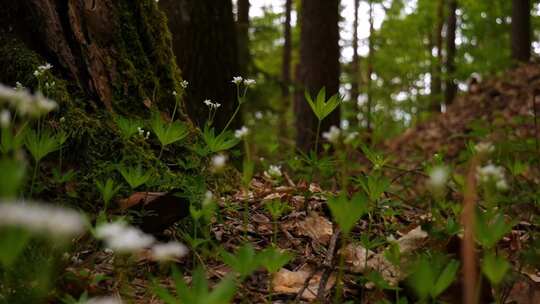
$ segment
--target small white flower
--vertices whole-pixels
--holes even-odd
[[[259,120],[263,118],[263,113],[261,111],[257,111],[257,113],[256,111],[254,115],[255,117],[255,118]]]
[[[359,135],[359,133],[355,131],[350,133],[346,136],[346,137],[344,141],[345,144],[351,144]]]
[[[21,202],[0,203],[0,226],[15,226],[27,229],[36,233],[44,233],[59,237],[68,237],[77,235],[81,233],[85,230],[85,226],[83,218],[79,213],[73,210],[60,207],[56,207],[44,204]]]
[[[244,138],[249,134],[249,130],[246,126],[242,126],[241,128],[235,131],[235,137],[239,139],[243,139]]]
[[[159,261],[170,261],[174,260],[179,259],[187,255],[188,251],[187,247],[185,245],[178,242],[168,242],[170,243],[158,244],[154,245],[151,250],[153,259]]]
[[[349,128],[350,124],[348,120],[344,119],[345,120],[341,120],[340,124],[340,128],[345,131],[346,130]]]
[[[180,83],[180,84],[182,88],[186,89],[188,87],[189,83],[188,81],[184,80]]]
[[[281,166],[277,165],[270,165],[268,169],[264,173],[265,176],[272,179],[277,179],[281,177],[282,175]]]
[[[174,89],[172,92],[172,95],[176,97],[178,94]]]
[[[434,189],[443,189],[445,186],[447,182],[449,175],[449,171],[447,167],[443,166],[436,166],[429,171],[429,175],[428,186],[432,187]]]
[[[104,240],[107,247],[119,253],[131,253],[139,251],[150,246],[154,243],[154,238],[150,235],[146,234],[138,229],[121,222],[117,222],[115,223],[108,223],[100,225],[96,229],[96,238]]]
[[[225,167],[227,160],[227,156],[223,154],[217,154],[212,157],[211,162],[212,171],[216,172],[220,171]]]
[[[147,131],[145,137],[143,138],[148,139],[149,139],[150,135],[150,131]]]
[[[121,299],[116,297],[111,297],[104,297],[92,298],[88,300],[85,304],[121,304],[123,303]]]
[[[144,136],[145,130],[140,127],[137,128],[137,129],[139,136]]]
[[[252,86],[256,84],[256,81],[252,79],[245,79],[244,81],[244,85],[248,87]]]
[[[334,144],[336,144],[338,141],[341,135],[341,130],[335,126],[331,126],[330,130],[326,132],[323,133],[322,136],[324,138],[330,142]]]
[[[494,147],[491,143],[487,142],[482,142],[477,144],[476,144],[474,148],[475,151],[480,154],[488,154],[493,152],[495,148]]]
[[[11,121],[11,114],[9,110],[8,110],[5,109],[0,112],[0,127],[5,128],[6,128],[10,125]]]
[[[64,118],[66,117],[61,117],[59,120],[60,123],[64,123],[66,119]]]
[[[21,83],[17,81],[16,84],[16,85],[14,89],[17,90],[21,90],[26,88],[21,84]]]
[[[214,197],[213,193],[209,190],[207,191],[206,191],[204,199],[202,204],[203,206],[207,206],[212,203],[214,202]]]
[[[234,77],[233,78],[232,83],[236,84],[237,85],[241,84],[243,82],[243,78],[240,76],[236,76]]]
[[[209,107],[212,107],[213,105],[212,101],[208,99],[207,99],[203,101],[204,104]]]
[[[488,164],[487,166],[481,167],[477,169],[477,178],[480,183],[488,183],[493,182],[498,190],[505,190],[509,187],[505,179],[504,170],[502,167],[496,166],[492,164]]]
[[[215,103],[214,102],[213,107],[217,109],[217,108],[221,107],[221,104],[219,103]]]
[[[44,96],[39,92],[38,91],[35,95],[35,104],[39,111],[42,112],[47,113],[53,110],[57,107],[57,103],[49,99]]]

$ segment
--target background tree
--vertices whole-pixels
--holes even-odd
[[[305,151],[313,148],[316,130],[316,119],[304,97],[303,91],[304,89],[310,94],[315,95],[322,87],[326,87],[327,96],[338,93],[339,87],[340,66],[339,61],[340,54],[339,47],[339,30],[338,26],[339,16],[339,0],[313,1],[302,1],[301,13],[300,58],[298,77],[299,90],[296,95],[295,102],[295,111],[297,136],[296,141],[297,147]],[[335,111],[325,120],[321,129],[326,130],[332,125],[338,125],[340,116],[339,111]]]
[[[351,89],[350,93],[351,97],[351,101],[356,104],[358,100],[359,93],[358,89],[359,85],[360,74],[359,63],[359,55],[358,51],[359,45],[358,29],[358,25],[359,19],[358,21],[359,8],[360,0],[354,0],[354,8],[353,31],[352,45],[353,51],[353,55],[351,65]]]
[[[281,77],[281,89],[283,101],[282,102],[280,130],[280,135],[284,136],[288,133],[287,113],[290,107],[291,101],[290,91],[291,89],[291,75],[292,53],[292,35],[291,30],[292,0],[285,0],[285,8],[284,12],[285,16],[283,26],[283,39],[284,41],[282,54]]]
[[[431,110],[435,112],[440,112],[441,108],[442,92],[442,73],[443,51],[442,53],[443,45],[443,34],[444,18],[445,0],[437,0],[437,9],[435,26],[434,33],[435,48],[436,54],[433,60],[433,66],[431,78],[432,85],[431,89],[432,99]]]
[[[511,40],[512,58],[516,61],[526,62],[530,60],[531,50],[531,12],[530,14],[531,6],[531,0],[512,0],[512,12],[511,35]]]
[[[248,76],[249,72],[250,61],[249,38],[250,18],[249,14],[250,10],[250,4],[249,0],[237,0],[237,25],[238,55],[239,71],[241,75],[245,77]]]
[[[448,15],[447,19],[446,42],[446,73],[445,96],[445,104],[450,105],[454,99],[456,95],[457,90],[457,86],[455,82],[455,76],[456,68],[455,63],[456,49],[456,45],[455,38],[456,40],[457,20],[456,12],[457,10],[457,0],[448,0]]]
[[[188,115],[201,126],[206,120],[208,115],[208,110],[202,101],[209,99],[222,105],[216,113],[215,124],[219,128],[224,126],[236,107],[235,87],[231,83],[231,78],[239,74],[236,30],[233,16],[231,0],[216,1],[210,0],[162,0],[158,3],[168,17],[170,30],[172,34],[173,48],[176,59],[182,71],[183,78],[190,82],[185,99]]]

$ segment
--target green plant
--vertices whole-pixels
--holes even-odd
[[[322,121],[338,107],[341,103],[342,99],[338,94],[331,96],[327,101],[326,96],[326,89],[323,87],[318,93],[314,102],[308,91],[305,91],[305,97],[313,112],[317,118],[318,122],[316,134],[315,149],[316,150],[318,149],[319,135]]]
[[[512,227],[514,226],[513,223],[507,223],[504,214],[500,212],[495,213],[491,211],[483,212],[478,211],[475,223],[475,234],[477,241],[480,245],[486,249],[490,249],[494,247],[507,233],[511,231]]]
[[[138,133],[142,125],[142,121],[141,121],[137,119],[132,119],[118,115],[118,116],[115,117],[115,122],[121,133],[124,139],[128,139],[130,138],[137,133]]]
[[[510,265],[507,260],[503,257],[490,252],[485,255],[482,261],[481,267],[483,272],[486,276],[492,285],[497,289],[508,271],[510,269]]]
[[[21,148],[24,143],[25,135],[26,130],[27,132],[27,123],[24,123],[16,128],[12,125],[5,127],[0,128],[0,152],[3,154],[7,154],[10,152],[17,151]]]
[[[208,282],[205,276],[203,269],[198,268],[193,272],[191,288],[188,287],[178,270],[174,266],[172,272],[172,276],[175,283],[176,297],[166,289],[160,286],[157,281],[154,280],[153,289],[154,293],[163,301],[167,304],[183,304],[187,303],[194,304],[223,304],[230,303],[234,296],[236,289],[233,278],[229,276],[222,280],[210,291],[208,286]]]
[[[121,188],[120,184],[116,186],[114,180],[108,178],[106,182],[104,183],[100,181],[96,181],[96,186],[101,194],[104,202],[104,211],[108,210],[109,204],[111,200],[118,192]]]
[[[185,123],[178,121],[172,121],[168,124],[157,112],[152,115],[151,123],[151,127],[153,131],[156,135],[161,145],[161,149],[158,158],[161,158],[165,145],[166,146],[181,140],[189,135],[189,130]]]
[[[282,201],[278,199],[274,199],[269,201],[265,203],[265,208],[270,214],[272,218],[273,224],[274,235],[273,238],[273,242],[276,242],[277,238],[278,224],[278,219],[286,212],[290,209],[289,205],[285,202]]]
[[[220,254],[223,262],[233,269],[235,272],[239,274],[241,280],[243,280],[258,268],[261,266],[259,258],[251,244],[247,243],[242,246],[238,248],[234,255],[226,251],[222,250]]]
[[[0,175],[0,198],[6,198],[15,197],[17,193],[24,181],[26,174],[26,169],[24,163],[6,158],[0,158],[0,172],[2,172]]]
[[[359,193],[355,194],[351,199],[348,198],[346,193],[342,192],[337,196],[329,198],[328,203],[332,216],[341,229],[344,234],[348,235],[358,220],[369,211],[368,199],[363,194]]]
[[[34,168],[31,185],[30,192],[31,197],[33,193],[34,185],[37,174],[39,163],[44,157],[53,152],[61,148],[64,138],[63,136],[56,136],[48,130],[42,130],[41,132],[37,132],[33,130],[28,130],[25,135],[25,141],[24,139],[25,146],[28,150],[32,156],[34,160]]]
[[[141,164],[136,167],[126,167],[121,164],[117,166],[117,169],[132,189],[134,189],[142,185],[146,184],[152,175],[150,171],[143,171]]]
[[[292,254],[286,251],[280,250],[274,247],[268,247],[258,254],[258,257],[262,266],[270,273],[271,277],[268,281],[269,296],[271,301],[273,295],[272,286],[273,279],[276,273],[290,261],[292,260],[293,256]]]
[[[212,153],[216,153],[222,151],[228,150],[232,148],[238,144],[240,140],[234,136],[233,132],[225,131],[216,136],[214,128],[210,128],[210,127],[206,125],[203,130],[202,137],[208,149]]]
[[[426,255],[422,255],[414,265],[413,270],[407,281],[414,290],[421,301],[428,299],[428,298],[435,299],[447,289],[455,279],[460,263],[456,260],[451,260],[445,263],[445,259],[436,255],[430,257]]]

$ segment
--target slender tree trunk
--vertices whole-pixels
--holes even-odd
[[[297,132],[297,147],[304,151],[308,151],[314,147],[317,125],[316,119],[303,95],[303,89],[313,96],[324,86],[328,96],[338,93],[340,69],[339,58],[340,54],[339,45],[339,30],[338,26],[339,16],[339,0],[316,1],[308,0],[302,2],[301,12],[300,65],[298,73],[300,89],[296,94],[295,103],[296,128]],[[339,124],[340,113],[338,109],[325,119],[321,131],[326,131],[330,126]]]
[[[531,52],[531,37],[532,33],[531,26],[531,0],[513,0],[512,5],[512,24],[511,28],[512,44],[511,48],[512,50],[512,58],[516,61],[523,62],[527,62],[530,60]]]
[[[368,58],[367,83],[367,116],[366,114],[367,122],[367,126],[368,136],[371,137],[372,129],[372,105],[373,101],[372,78],[374,70],[373,66],[374,56],[374,25],[373,6],[373,2],[370,0],[369,3],[370,8],[369,11],[369,22],[370,26],[368,44],[369,51]]]
[[[250,22],[249,18],[250,4],[249,0],[237,0],[237,24],[238,46],[238,54],[239,56],[238,61],[239,67],[239,71],[242,76],[247,76],[249,73],[250,58],[249,41],[249,32]]]
[[[292,0],[286,0],[285,5],[285,20],[283,26],[283,33],[284,41],[282,58],[281,81],[282,103],[282,108],[280,118],[281,121],[280,126],[280,136],[286,136],[288,132],[287,113],[290,107],[291,101],[290,86],[291,88],[291,72],[292,50],[291,18],[292,10]]]
[[[436,57],[433,62],[434,62],[434,66],[432,75],[432,83],[433,83],[431,95],[432,95],[432,99],[431,110],[434,112],[440,112],[441,108],[442,92],[442,82],[441,78],[442,72],[442,64],[443,60],[442,56],[443,38],[444,12],[444,0],[438,0],[437,5],[437,11],[435,31],[435,37]]]
[[[70,91],[90,103],[96,101],[110,111],[137,113],[141,114],[146,113],[148,105],[161,105],[163,109],[173,109],[176,100],[170,93],[174,90],[179,90],[180,75],[172,55],[170,35],[165,21],[165,17],[152,0],[131,1],[121,0],[81,1],[28,0],[12,1],[2,0],[0,12],[0,47],[4,55],[0,60],[0,82],[23,81],[31,73],[23,68],[37,68],[30,63],[23,60],[42,60],[52,63],[57,76],[70,81]],[[22,48],[35,55],[24,58],[13,58],[23,53]],[[14,45],[18,45],[19,49],[12,52],[3,52]],[[18,79],[13,79],[13,74],[17,74]]]
[[[358,100],[359,92],[359,80],[360,76],[359,69],[359,63],[358,44],[359,46],[358,37],[358,16],[359,4],[360,0],[354,0],[354,11],[353,34],[353,38],[352,42],[353,52],[353,56],[351,64],[351,92],[350,90],[351,99],[355,104]]]
[[[457,7],[457,0],[449,0],[448,3],[447,35],[446,38],[446,73],[445,98],[445,104],[450,105],[453,101],[456,95],[457,91],[457,86],[455,82],[455,77],[456,67],[455,63],[456,47],[455,38],[456,40],[457,19],[456,15]]]
[[[236,97],[236,90],[231,81],[233,76],[237,76],[239,72],[238,65],[237,38],[231,0],[160,0],[159,5],[168,16],[169,24],[173,39],[173,50],[185,80],[189,82],[185,98],[187,110],[190,117],[201,126],[206,122],[208,115],[208,109],[202,101],[209,99],[222,105],[217,112],[215,119],[215,125],[218,129],[224,127],[237,106]],[[240,124],[238,119],[232,127],[236,127]]]

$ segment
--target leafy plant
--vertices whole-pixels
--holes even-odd
[[[0,172],[2,172],[0,175],[0,198],[14,197],[21,186],[23,182],[26,175],[25,167],[23,163],[19,161],[13,160],[6,158],[2,158],[0,161]]]
[[[235,284],[233,278],[229,276],[220,281],[210,292],[208,282],[205,277],[204,271],[200,268],[198,268],[193,272],[191,289],[188,287],[178,270],[173,266],[172,274],[175,284],[176,296],[172,295],[168,290],[162,287],[155,280],[153,289],[154,293],[163,301],[167,304],[183,304],[187,303],[194,304],[225,304],[231,302],[236,290]]]
[[[326,96],[326,90],[324,86],[318,93],[316,98],[317,99],[313,100],[308,91],[305,91],[305,97],[313,112],[318,119],[318,123],[316,136],[315,149],[318,147],[319,135],[322,121],[338,107],[341,103],[342,99],[338,94],[331,96],[327,101]]]
[[[494,247],[507,233],[511,231],[513,224],[511,223],[507,223],[505,219],[504,214],[501,212],[493,214],[494,213],[489,211],[484,213],[479,211],[476,218],[475,232],[478,243],[486,249],[490,249]]]
[[[160,158],[163,152],[165,146],[172,144],[183,139],[189,135],[189,131],[187,126],[183,122],[177,121],[172,121],[169,123],[165,122],[157,112],[152,115],[151,123],[151,127],[153,131],[156,135],[161,145],[161,150],[158,158]]]
[[[256,253],[252,245],[247,243],[242,246],[238,249],[234,255],[226,251],[221,251],[221,258],[225,264],[226,264],[239,274],[241,279],[243,280],[253,272],[260,266],[260,262]]]
[[[25,135],[26,130],[27,132],[27,123],[24,123],[16,129],[12,126],[0,128],[0,152],[5,155],[11,151],[16,151],[20,149],[24,143]]]
[[[424,300],[430,297],[430,298],[435,299],[447,289],[455,279],[460,263],[456,260],[451,260],[446,263],[443,262],[444,258],[434,257],[428,257],[427,255],[423,255],[416,263],[413,268],[414,270],[407,280],[409,284],[415,291],[420,300]]]
[[[261,264],[266,270],[272,274],[275,274],[293,258],[293,256],[290,252],[280,250],[274,247],[270,247],[265,249],[257,255]]]
[[[141,121],[136,119],[132,119],[118,115],[118,116],[115,117],[115,122],[119,129],[124,139],[128,139],[130,138],[137,133],[138,133],[139,128],[143,125]]]
[[[121,186],[119,185],[115,185],[115,181],[109,178],[105,183],[98,181],[96,182],[96,186],[101,194],[104,202],[104,210],[108,210],[109,204],[111,200],[121,188]]]
[[[27,130],[24,142],[26,147],[34,159],[35,163],[39,163],[44,157],[60,148],[62,144],[61,139],[64,138],[57,137],[48,130],[44,130],[41,132],[37,132],[33,130]]]
[[[117,165],[117,169],[132,189],[136,188],[147,183],[151,176],[151,172],[143,170],[141,164],[136,167],[126,167],[122,165]]]
[[[227,131],[223,132],[216,136],[214,128],[211,128],[205,125],[202,136],[205,143],[211,153],[216,153],[222,151],[228,150],[237,145],[241,141],[234,136],[233,132]]]
[[[363,194],[359,193],[355,194],[351,199],[348,198],[346,193],[342,192],[339,196],[328,198],[328,205],[334,219],[342,230],[344,234],[348,235],[358,220],[369,211],[367,198]]]
[[[497,286],[501,283],[506,274],[510,268],[510,264],[502,257],[491,252],[485,255],[482,261],[482,266],[481,264],[482,271],[486,276],[492,285]]]

